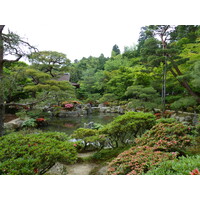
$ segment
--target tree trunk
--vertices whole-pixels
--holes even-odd
[[[4,132],[4,105],[3,90],[4,88],[2,87],[3,75],[3,50],[4,52],[3,46],[3,42],[2,33],[4,26],[5,25],[0,25],[0,82],[1,86],[0,91],[0,136],[3,136]]]

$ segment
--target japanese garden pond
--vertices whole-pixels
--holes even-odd
[[[71,135],[73,132],[74,131],[79,128],[83,128],[84,127],[84,123],[88,123],[87,124],[91,122],[98,123],[104,125],[114,120],[115,116],[116,117],[120,115],[117,113],[94,113],[96,114],[82,115],[84,116],[74,117],[68,117],[64,118],[52,117],[52,118],[48,120],[48,126],[40,128],[45,131],[51,131],[64,132],[68,134],[69,135]]]

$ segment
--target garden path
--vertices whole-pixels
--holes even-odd
[[[45,174],[50,175],[89,175],[93,174],[94,173],[91,173],[95,171],[95,175],[105,175],[107,170],[107,166],[102,166],[95,163],[86,163],[82,162],[84,163],[77,163],[70,165],[66,165],[59,163],[57,163]],[[78,156],[79,158],[83,158],[91,156],[94,152],[88,152],[86,153],[79,153]]]

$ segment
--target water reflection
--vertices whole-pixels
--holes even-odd
[[[116,117],[120,114],[112,113],[97,113],[99,114],[95,114],[85,115],[80,117],[76,117],[58,118],[54,117],[49,120],[49,124],[47,127],[43,127],[42,130],[49,131],[53,131],[64,132],[70,135],[71,133],[72,135],[73,131],[81,127],[84,127],[84,123],[94,122],[95,123],[99,123],[103,125],[104,125],[110,122]]]

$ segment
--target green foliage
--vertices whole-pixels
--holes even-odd
[[[107,93],[103,95],[99,100],[100,103],[108,102],[112,102],[116,100],[117,98],[115,94],[109,93]]]
[[[200,89],[200,77],[199,79],[200,75],[200,61],[196,62],[193,69],[191,73],[193,80],[192,79],[192,84],[193,84],[195,88]]]
[[[108,73],[108,81],[106,84],[106,93],[111,93],[115,95],[116,97],[116,99],[121,99],[126,98],[125,93],[127,89],[127,87],[131,86],[134,82],[134,72],[132,68],[128,67],[121,66],[118,70],[111,71],[113,72]]]
[[[125,66],[123,67],[128,67],[130,66],[130,62],[127,58],[123,58],[122,55],[118,55],[114,57],[113,57],[107,61],[106,60],[105,67],[104,65],[105,70],[110,72],[114,70],[118,70],[120,67]]]
[[[146,175],[190,175],[190,172],[197,168],[198,169],[200,169],[200,164],[199,159],[200,161],[200,155],[196,155],[198,156],[193,156],[181,157],[172,161],[166,161],[160,164],[159,167],[155,167],[146,173]]]
[[[194,139],[194,140],[191,146],[187,147],[186,150],[186,154],[189,155],[200,155],[200,136],[196,136]]]
[[[108,174],[113,175],[138,175],[148,171],[149,170],[154,166],[157,166],[162,162],[166,160],[174,159],[176,155],[172,154],[173,153],[163,152],[158,150],[154,147],[144,146],[135,146],[137,147],[132,147],[131,149],[124,152],[118,155],[118,157],[112,161],[109,165],[108,170]]]
[[[121,153],[127,149],[128,148],[130,147],[128,146],[121,148],[107,149],[103,149],[99,151],[94,153],[91,158],[91,160],[95,161],[96,162],[103,161],[107,161],[116,157]]]
[[[57,70],[61,70],[61,71],[66,69],[66,68],[70,63],[70,61],[65,54],[53,51],[42,51],[33,53],[29,56],[29,60],[35,67],[44,72],[47,72],[50,76],[55,77],[56,73]]]
[[[112,56],[113,57],[119,55],[121,53],[119,48],[118,45],[115,44],[112,49],[111,57]]]
[[[47,116],[47,113],[44,112],[40,109],[33,109],[35,110],[30,110],[26,112],[27,116],[33,118],[37,118]]]
[[[162,123],[168,123],[166,124],[174,123],[178,123],[178,121],[174,118],[159,118],[161,119],[157,119],[156,122],[157,124]]]
[[[119,143],[120,145],[124,145],[129,141],[127,140],[132,139],[137,136],[142,135],[145,131],[146,130],[150,129],[155,123],[155,117],[153,114],[147,113],[127,112],[127,113],[114,119],[114,121],[108,124],[101,129],[99,130],[100,134],[104,134],[108,136],[112,145],[118,147]]]
[[[23,121],[21,126],[23,127],[21,128],[33,128],[37,126],[36,121],[35,119],[31,118],[29,119],[28,119],[24,121]]]
[[[158,93],[153,87],[149,86],[150,87],[145,87],[142,85],[135,85],[127,88],[127,90],[125,94],[128,98],[133,98],[133,99],[129,104],[129,108],[139,109],[148,110],[154,110],[152,109],[157,108],[160,106],[158,106],[160,102],[160,98]]]
[[[192,136],[187,135],[192,133],[190,127],[186,126],[182,124],[173,123],[169,124],[165,123],[161,123],[156,125],[150,130],[143,134],[142,137],[135,139],[135,146],[128,150],[120,154],[117,158],[112,161],[109,165],[108,174],[131,174],[133,175],[146,173],[148,170],[152,169],[153,166],[157,166],[164,161],[168,160],[172,160],[176,158],[178,154],[183,154],[186,147],[192,144]]]
[[[76,160],[76,155],[77,153],[75,148],[72,143],[67,141],[64,133],[60,133],[56,132],[57,133],[48,133],[30,134],[24,135],[15,133],[4,136],[0,138],[0,174],[22,175],[29,174],[43,174],[51,167],[57,162],[62,162],[70,164],[74,163]]]
[[[197,105],[197,103],[195,99],[193,98],[195,97],[184,97],[186,98],[182,98],[178,100],[173,103],[172,103],[170,107],[174,110],[181,110],[185,111],[188,107],[195,107],[193,106]]]
[[[106,140],[106,135],[102,134],[100,134],[98,130],[94,129],[93,129],[80,128],[75,131],[74,132],[71,136],[73,138],[77,139],[81,139],[84,143],[84,149],[85,151],[88,145],[89,147],[90,143],[94,148],[99,149],[103,148],[104,146],[104,144]]]
[[[94,123],[93,129],[99,130],[100,129],[104,127],[102,124],[98,123]]]
[[[193,140],[193,136],[190,135],[194,135],[194,131],[191,126],[184,125],[180,123],[159,123],[154,126],[154,127],[144,134],[143,134],[141,138],[137,138],[135,141],[138,145],[142,146],[147,145],[151,147],[155,147],[163,151],[184,153],[186,147],[191,145]]]

